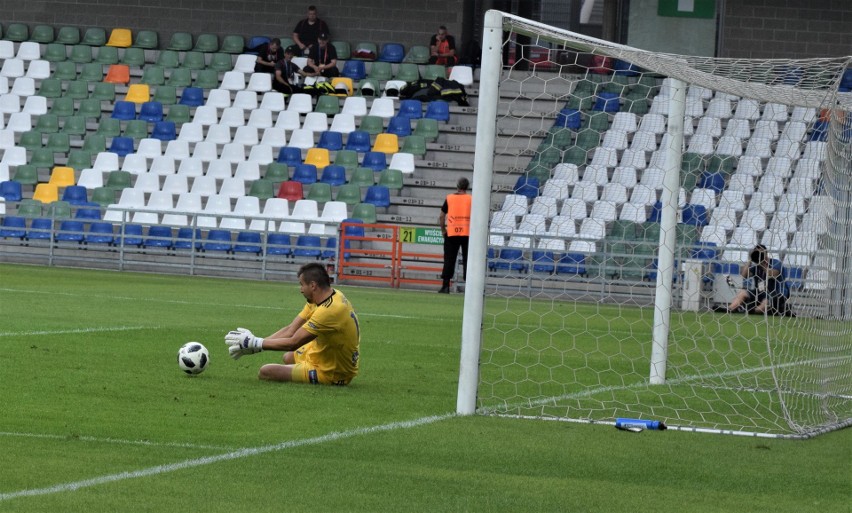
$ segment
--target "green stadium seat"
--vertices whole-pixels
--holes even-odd
[[[317,98],[317,102],[313,112],[320,112],[332,116],[340,112],[340,101],[339,97],[332,95],[322,95]]]
[[[16,42],[21,42],[29,40],[29,29],[26,24],[18,23],[10,23],[6,30],[5,39]]]
[[[53,27],[48,25],[36,25],[34,28],[29,40],[43,44],[51,43],[55,40],[55,35]]]
[[[106,116],[102,116],[97,129],[96,133],[108,137],[116,137],[121,135],[121,124],[120,120]]]
[[[168,50],[161,50],[158,54],[156,59],[155,64],[164,68],[172,69],[174,68],[178,68],[180,64],[179,61],[179,53],[176,51],[166,49]]]
[[[152,86],[157,86],[165,83],[165,77],[164,68],[160,65],[154,64],[152,65],[148,65],[144,67],[142,76],[140,82]]]
[[[359,60],[372,61],[376,59],[378,55],[377,45],[372,42],[360,42],[355,44],[351,57],[352,59]]]
[[[106,45],[107,39],[106,32],[103,28],[95,27],[91,27],[93,28],[88,28],[85,32],[81,42],[86,45],[99,47]]]
[[[380,172],[379,177],[378,184],[383,185],[392,190],[398,190],[403,188],[403,175],[401,171],[396,169],[385,169]]]
[[[437,120],[430,118],[422,118],[417,121],[413,134],[423,137],[428,142],[434,142],[437,138],[439,134],[439,128]]]
[[[56,114],[49,113],[39,116],[38,120],[35,125],[34,129],[42,133],[53,133],[59,131],[59,118]]]
[[[132,186],[131,178],[132,176],[130,172],[118,170],[113,170],[108,173],[105,187],[112,189],[114,191],[119,191]]]
[[[218,36],[214,34],[200,34],[197,38],[193,50],[197,52],[210,53],[218,52],[219,48]]]
[[[334,160],[334,164],[342,166],[348,169],[353,169],[357,168],[359,164],[358,157],[358,153],[352,150],[340,150],[336,152]]]
[[[360,203],[362,199],[361,187],[356,184],[350,184],[341,185],[338,189],[335,198],[336,201],[341,201],[349,205],[356,205]]]
[[[43,216],[43,205],[40,201],[29,199],[22,199],[19,204],[18,207],[17,215],[27,218],[38,218]]]
[[[175,32],[171,37],[167,49],[175,51],[188,51],[192,50],[192,35],[187,32]]]
[[[115,203],[116,196],[115,189],[108,187],[100,187],[92,190],[91,197],[91,201],[98,204],[102,206],[107,206]]]
[[[41,131],[35,130],[21,132],[17,146],[23,147],[29,151],[43,147],[43,135]]]
[[[354,206],[351,217],[355,219],[359,219],[365,223],[375,223],[377,219],[375,205],[367,203],[359,203]]]
[[[64,96],[64,97],[77,100],[84,99],[89,97],[88,81],[84,80],[73,80],[68,83]]]
[[[386,81],[392,79],[392,70],[391,63],[382,61],[374,61],[370,65],[368,73],[368,78],[381,81]]]
[[[206,63],[204,53],[197,51],[189,51],[184,53],[183,59],[181,63],[181,67],[187,68],[193,70],[201,70],[206,68]]]
[[[359,130],[365,131],[372,135],[376,135],[380,133],[384,132],[384,126],[382,117],[368,115],[362,117],[359,127]]]
[[[50,62],[59,63],[67,60],[67,51],[65,45],[61,43],[51,43],[47,44],[42,58]],[[76,77],[76,68],[75,66],[74,71]]]
[[[243,53],[245,46],[245,38],[241,35],[227,35],[223,38],[221,47],[219,51],[226,54],[239,54]],[[339,53],[338,56],[340,58]]]
[[[103,64],[96,62],[82,64],[78,79],[90,82],[100,82],[104,79]]]
[[[194,86],[204,89],[214,89],[218,87],[219,83],[219,72],[213,69],[201,69],[196,72],[196,77],[194,82]]]
[[[206,68],[220,72],[224,72],[231,71],[234,66],[232,55],[226,52],[212,53],[210,64]]]
[[[56,132],[58,133],[49,134],[45,146],[45,148],[55,153],[68,153],[70,150],[70,138],[69,134],[62,132]]]
[[[92,167],[92,154],[86,150],[78,149],[71,149],[65,166],[71,167],[78,171]]]
[[[95,62],[105,65],[115,64],[119,63],[119,55],[118,48],[113,46],[101,46],[98,50],[95,58]]]
[[[49,113],[61,118],[73,115],[75,111],[73,98],[66,96],[54,100]]]
[[[23,185],[34,185],[39,183],[38,170],[36,166],[27,164],[18,166],[17,167],[13,176],[13,180]]]
[[[281,182],[289,180],[289,169],[286,163],[273,162],[268,164],[264,174],[264,179],[273,182]]]
[[[102,112],[102,101],[94,98],[88,98],[80,101],[77,112],[77,115],[89,118],[100,119]]]
[[[169,85],[177,87],[190,87],[192,82],[191,70],[186,68],[176,68],[171,70],[170,71],[169,76],[166,82]]]
[[[335,48],[338,60],[347,60],[351,58],[351,49],[349,43],[345,41],[331,41],[332,46]]]
[[[164,84],[156,86],[152,99],[153,101],[157,101],[164,105],[174,105],[177,101],[176,86],[166,85]]]
[[[93,58],[93,54],[92,47],[80,44],[72,46],[72,47],[69,59],[75,63],[82,64],[92,62]]]
[[[106,137],[102,134],[93,133],[85,136],[83,142],[82,149],[89,152],[90,154],[95,155],[106,150]]]
[[[146,30],[139,30],[136,34],[132,47],[143,49],[157,49],[159,45],[157,32]]]
[[[396,80],[401,80],[408,83],[417,81],[420,77],[419,68],[417,64],[403,62],[398,65],[397,72],[394,78]]]
[[[317,182],[310,185],[305,199],[313,200],[319,203],[324,203],[331,200],[332,196],[332,192],[330,184],[321,182]]]
[[[128,120],[122,135],[136,139],[141,139],[149,137],[148,122],[140,119]]]
[[[422,65],[428,64],[430,56],[430,49],[426,46],[416,45],[410,47],[408,52],[403,61],[404,62]]]
[[[190,107],[186,105],[175,104],[168,106],[168,111],[165,119],[173,122],[179,125],[183,123],[189,122],[191,118]]]
[[[442,65],[430,65],[423,66],[423,70],[421,74],[421,78],[428,80],[434,80],[438,78],[447,78],[447,74],[446,67]]]
[[[51,169],[55,166],[55,158],[53,152],[45,148],[36,148],[30,153],[32,153],[28,163],[36,168],[45,169],[43,168]]]
[[[124,64],[131,67],[141,67],[145,65],[146,61],[145,53],[143,47],[132,47],[123,49],[123,53],[120,59],[120,63]]]
[[[420,156],[425,155],[427,151],[426,144],[424,137],[416,135],[412,135],[405,137],[400,152],[409,153]]]
[[[375,184],[375,172],[373,169],[365,167],[356,167],[352,172],[348,183],[361,187],[368,187]]]
[[[253,181],[251,184],[248,195],[264,200],[275,197],[274,182],[267,178],[263,178]]]
[[[94,84],[92,93],[90,94],[90,98],[105,101],[113,102],[115,99],[115,83],[99,82]]]
[[[62,96],[62,81],[57,78],[49,78],[41,81],[38,91],[38,95],[47,98],[56,98]]]
[[[75,115],[64,118],[62,132],[69,135],[80,136],[86,134],[87,130],[87,121],[85,116],[81,115]]]
[[[80,43],[80,33],[79,28],[70,26],[66,26],[60,28],[56,37],[56,41],[63,44],[70,45],[75,45]]]

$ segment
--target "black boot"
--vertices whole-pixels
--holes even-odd
[[[439,293],[446,294],[450,294],[450,290],[449,281],[444,279],[442,287],[438,292]]]

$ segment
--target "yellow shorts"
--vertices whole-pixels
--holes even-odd
[[[338,379],[332,374],[320,371],[313,367],[306,359],[304,347],[294,351],[294,364],[291,375],[293,382],[302,383],[318,384],[342,386],[346,385],[351,381],[351,377],[346,379]]]

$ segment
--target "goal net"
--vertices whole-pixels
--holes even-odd
[[[495,11],[488,11],[484,31],[473,192],[472,230],[463,327],[458,412],[613,424],[618,418],[659,420],[672,429],[784,437],[806,437],[852,424],[852,70],[852,57],[799,60],[723,59],[653,53],[584,36]],[[756,246],[764,245],[771,261],[768,281],[742,278]],[[738,311],[726,311],[744,290],[751,293]]]

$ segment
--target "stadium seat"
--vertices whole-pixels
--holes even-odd
[[[359,152],[365,152],[370,151],[372,147],[370,133],[360,130],[350,132],[347,139],[346,148],[348,150]]]
[[[398,43],[385,43],[382,47],[378,59],[380,61],[394,63],[401,63],[405,56],[405,51],[403,45]]]
[[[324,131],[320,133],[319,140],[316,147],[325,149],[329,151],[335,151],[343,149],[343,140],[341,132],[331,131]]]
[[[56,39],[57,42],[68,45],[74,45],[80,43],[80,33],[79,28],[70,26],[65,26],[60,28],[57,34]]]
[[[371,204],[379,208],[386,208],[390,206],[390,195],[389,190],[386,186],[380,185],[374,185],[367,188],[363,202],[366,203]]]
[[[295,167],[292,180],[306,185],[315,183],[318,181],[317,166],[310,164],[299,163]]]
[[[100,47],[106,45],[107,41],[106,31],[102,28],[96,27],[89,27],[85,32],[81,41],[82,44],[90,46]]]
[[[410,47],[408,52],[403,61],[404,62],[423,65],[428,64],[430,56],[429,48],[427,46],[415,45]]]
[[[372,148],[372,152],[379,152],[387,154],[393,154],[399,152],[399,143],[397,134],[393,133],[381,133],[376,136],[375,142]],[[365,159],[368,157],[365,154]]]
[[[33,30],[29,37],[30,41],[43,44],[51,43],[55,40],[55,35],[53,27],[49,25],[36,25]]]
[[[202,88],[194,87],[185,87],[182,92],[180,99],[178,103],[184,105],[191,107],[196,107],[204,105],[204,91]]]
[[[433,119],[445,122],[449,121],[449,104],[443,100],[433,100],[428,103],[424,117]]]
[[[390,118],[385,134],[378,134],[378,137],[385,135],[393,135],[399,138],[410,136],[412,132],[411,127],[411,120],[412,119],[402,114]],[[398,151],[398,140],[397,143],[397,149],[393,152]]]
[[[238,54],[242,53],[245,47],[245,40],[243,36],[231,34],[232,35],[225,35],[223,38],[221,47],[219,51],[226,54]]]
[[[364,223],[375,223],[377,219],[376,210],[376,205],[369,203],[358,203],[353,208],[351,217]]]
[[[387,168],[387,157],[384,152],[376,151],[369,151],[364,154],[361,166],[372,169],[377,172]]]
[[[188,51],[193,49],[192,41],[192,35],[187,32],[177,32],[173,34],[167,47],[167,49],[175,51]]]
[[[212,53],[217,52],[219,49],[218,35],[207,33],[209,34],[200,34],[197,38],[193,50],[197,52]]]

